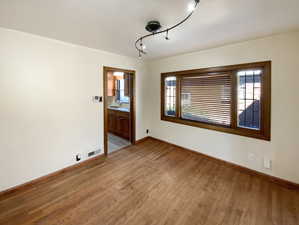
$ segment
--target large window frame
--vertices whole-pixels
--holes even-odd
[[[271,137],[271,65],[271,61],[265,61],[261,62],[258,62],[234,65],[215,67],[173,72],[161,73],[161,120],[197,127],[214,130],[222,132],[234,134],[249,137],[270,141]],[[231,79],[231,125],[227,126],[185,119],[181,118],[181,80],[183,76],[197,76],[223,72],[230,73]],[[263,73],[261,77],[260,115],[260,129],[258,130],[247,128],[237,126],[237,91],[238,87],[237,74],[240,70],[249,70],[252,69],[262,69]],[[175,115],[169,116],[165,115],[165,78],[176,76],[176,106]]]

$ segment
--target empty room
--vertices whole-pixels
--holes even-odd
[[[299,0],[255,0],[130,0],[0,0],[0,225],[299,225],[299,137],[298,133],[299,91]]]

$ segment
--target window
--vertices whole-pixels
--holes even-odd
[[[129,96],[125,96],[125,80],[123,79],[119,79],[121,80],[117,80],[117,100],[123,103],[129,103]]]
[[[231,124],[230,117],[231,87],[231,78],[229,74],[218,74],[216,75],[186,76],[181,77],[181,117],[184,119],[215,124],[229,125]]]
[[[271,61],[254,63],[211,68],[195,70],[166,73],[161,74],[161,119],[163,120],[225,132],[262,139],[270,140],[270,105]]]
[[[260,130],[260,115],[261,108],[260,104],[261,90],[261,76],[262,70],[246,70],[244,71],[240,71],[237,73],[238,85],[238,126],[246,128]]]
[[[175,116],[176,114],[176,77],[170,76],[165,79],[165,115],[170,116]]]

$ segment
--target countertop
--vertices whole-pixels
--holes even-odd
[[[127,108],[121,107],[108,107],[108,109],[118,111],[126,112],[130,112],[131,111]]]

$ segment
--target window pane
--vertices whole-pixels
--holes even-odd
[[[187,77],[183,77],[181,83],[181,117],[184,119],[209,123],[218,124],[229,126],[231,122],[231,76],[228,74],[206,75],[193,76]]]
[[[125,91],[124,93],[125,89],[124,91],[125,85],[125,81],[126,80],[123,79],[119,80],[119,91],[120,93],[119,100],[124,103],[129,103],[129,96],[125,96]]]
[[[176,77],[169,77],[165,78],[165,112],[164,112],[166,116],[175,116],[176,114]]]
[[[260,105],[261,89],[261,80],[262,70],[245,70],[237,72],[238,82],[238,127],[241,127],[253,129],[260,129],[260,121],[261,109]]]

